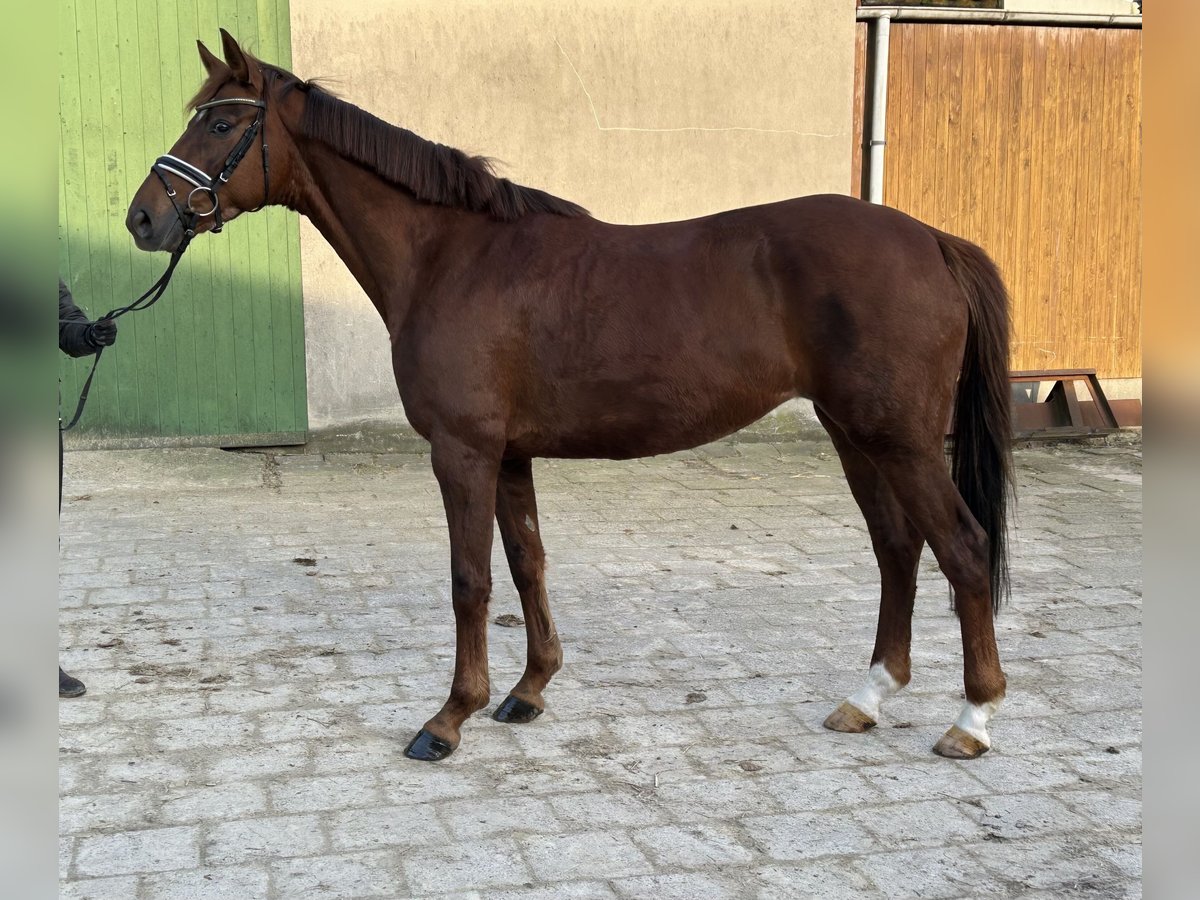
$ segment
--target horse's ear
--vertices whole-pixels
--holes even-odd
[[[220,30],[225,58],[227,64],[238,81],[245,83],[251,83],[251,74],[254,69],[251,65],[248,57],[233,37],[222,27]]]
[[[229,67],[209,50],[202,41],[197,40],[197,45],[200,57],[207,72],[210,76],[221,70],[229,71]]]

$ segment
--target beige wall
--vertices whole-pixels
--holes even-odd
[[[301,77],[324,76],[343,98],[427,138],[502,160],[501,175],[577,201],[606,221],[633,223],[692,217],[730,208],[820,192],[849,193],[855,8],[854,0],[513,0],[291,0],[294,69]],[[307,340],[310,418],[315,427],[365,418],[400,417],[383,326],[373,308],[322,238],[305,221],[301,235]]]

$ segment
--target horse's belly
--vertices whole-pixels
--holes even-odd
[[[531,342],[534,375],[518,390],[518,429],[539,456],[623,458],[654,455],[690,448],[723,437],[755,421],[796,393],[797,372],[777,305],[767,290],[727,294],[690,283],[672,294],[664,288],[663,299],[653,309],[637,310],[615,305],[603,316],[596,312],[585,334],[557,341],[545,338]]]
[[[509,449],[522,455],[545,457],[622,459],[655,455],[689,449],[724,437],[758,420],[795,394],[792,390],[780,387],[767,390],[731,389],[672,394],[671,390],[647,391],[644,386],[613,393],[607,402],[580,402],[561,406],[555,414],[514,434]]]

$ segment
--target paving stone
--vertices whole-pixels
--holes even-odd
[[[141,828],[153,823],[149,816],[153,805],[150,797],[143,794],[126,793],[105,795],[80,795],[61,798],[59,804],[59,832],[63,835],[91,831],[109,831]]]
[[[530,869],[521,858],[516,842],[510,839],[452,844],[441,848],[403,854],[403,865],[410,887],[417,894],[439,894],[452,891],[519,885],[531,881]]]
[[[885,840],[892,847],[932,846],[963,841],[978,837],[976,822],[961,810],[974,808],[944,800],[926,800],[858,809],[853,816],[866,829]]]
[[[254,724],[240,716],[221,715],[164,720],[155,726],[155,735],[158,746],[166,750],[190,749],[203,746],[225,749],[247,743],[254,733]]]
[[[72,837],[67,837],[60,834],[58,845],[58,868],[60,881],[65,881],[68,877],[75,848],[76,843],[76,839]]]
[[[161,797],[157,817],[162,823],[190,823],[208,821],[224,821],[265,813],[267,805],[266,793],[261,785],[248,782],[231,782],[197,787],[190,786],[172,790],[165,796]]]
[[[169,717],[172,721],[179,717],[201,716],[205,712],[211,698],[206,694],[200,695],[194,694],[190,695],[173,692],[168,703],[148,704],[143,697],[115,700],[109,703],[105,712],[105,717],[112,719],[132,721],[145,718],[162,720],[165,714],[169,713]]]
[[[1086,818],[1098,828],[1140,829],[1142,820],[1142,807],[1137,798],[1117,795],[1110,791],[1090,790],[1078,790],[1058,794],[1056,798]]]
[[[495,772],[491,789],[501,796],[528,794],[539,796],[547,796],[560,793],[579,792],[598,792],[600,788],[599,782],[587,771],[581,771],[573,760],[561,760],[557,762],[542,761],[536,763],[526,758],[519,767],[506,767],[509,771]]]
[[[454,838],[465,839],[485,837],[496,833],[511,832],[533,832],[548,833],[562,830],[562,825],[546,801],[525,797],[504,797],[484,800],[468,800],[439,805],[439,813],[442,820],[446,822]]]
[[[275,862],[271,867],[275,888],[280,897],[329,898],[382,896],[397,897],[407,895],[399,852],[392,851],[376,851],[364,853],[330,856],[321,856]]]
[[[63,885],[58,895],[61,900],[127,900],[137,895],[139,879],[134,876],[121,876],[117,877],[93,878],[78,880]]]
[[[1101,858],[1083,841],[1077,838],[1052,838],[1048,839],[993,842],[976,849],[977,859],[1014,893],[1031,889],[1048,891],[1053,896],[1075,895],[1124,896],[1127,888],[1136,886],[1129,883],[1114,865]]]
[[[1141,894],[1142,866],[1142,848],[1140,843],[1122,843],[1115,846],[1106,846],[1102,845],[1095,848],[1095,853],[1112,864],[1123,874],[1134,881],[1125,887],[1131,890],[1136,889],[1137,894]]]
[[[798,769],[830,769],[863,766],[874,766],[878,764],[898,762],[904,757],[873,733],[863,734],[842,734],[838,732],[825,732],[820,734],[809,733],[799,734],[781,734],[779,740],[796,757]],[[836,706],[835,702],[828,708],[831,714]]]
[[[979,766],[972,766],[968,772],[995,792],[1010,791],[1014,785],[1019,785],[1026,790],[1041,790],[1045,788],[1074,786],[1079,784],[1079,775],[1068,763],[1052,758],[1024,756],[993,756],[989,754],[976,761]]]
[[[1140,709],[1138,709],[1138,699],[1135,694],[1128,700],[1129,706],[1122,710],[1112,710],[1100,712],[1085,712],[1071,717],[1064,722],[1064,728],[1069,732],[1097,746],[1132,746],[1140,744],[1142,731]]]
[[[438,820],[433,805],[407,805],[403,806],[382,806],[340,812],[327,816],[333,848],[347,850],[386,847],[411,847],[449,842],[448,834]]]
[[[665,782],[657,789],[656,794],[660,804],[668,809],[673,819],[680,822],[701,822],[712,819],[729,821],[748,815],[781,809],[780,805],[753,775],[739,766],[730,766],[729,775],[724,778],[691,778]]]
[[[534,887],[509,890],[488,890],[487,900],[611,900],[617,896],[606,882],[599,881],[579,882],[559,882],[547,887]]]
[[[143,880],[142,896],[150,900],[246,900],[252,898],[269,896],[269,875],[263,868],[244,866],[220,866],[147,876]]]
[[[1005,840],[1017,839],[1046,832],[1064,832],[1075,831],[1086,826],[1086,820],[1054,797],[1042,794],[1014,794],[981,798],[978,802],[981,813],[976,821],[988,833]]]
[[[268,787],[272,806],[277,811],[290,813],[331,811],[349,807],[359,807],[377,804],[382,796],[376,777],[371,773],[360,773],[351,775],[338,775],[294,778],[274,781]]]
[[[292,775],[302,771],[307,766],[309,748],[301,742],[286,743],[232,748],[219,748],[219,752],[211,753],[209,773],[212,778],[223,780]]]
[[[606,793],[587,794],[583,793],[562,795],[551,800],[551,805],[556,815],[576,828],[616,826],[642,826],[659,822],[661,817],[652,805],[632,793],[610,791]]]
[[[867,874],[882,895],[897,898],[943,898],[972,896],[991,881],[991,874],[962,848],[936,848],[867,855],[856,860],[857,866]]]
[[[626,835],[620,832],[594,832],[531,836],[523,839],[522,846],[531,867],[538,878],[548,881],[593,878],[614,879],[622,876],[650,873],[654,868]]]
[[[1077,756],[1068,757],[1064,759],[1078,774],[1081,783],[1104,783],[1114,787],[1116,783],[1132,784],[1140,782],[1142,767],[1141,747],[1119,747],[1111,746],[1103,749],[1093,745]]]
[[[795,898],[821,897],[831,900],[854,900],[858,898],[882,896],[874,887],[870,879],[857,869],[855,861],[845,858],[824,858],[787,866],[776,865],[760,867],[739,875],[742,883],[753,887],[753,896],[767,900],[791,900]]]
[[[631,833],[633,839],[659,867],[670,869],[698,869],[714,866],[724,866],[748,863],[754,859],[754,853],[741,843],[740,836],[732,828],[703,824],[686,826],[671,826],[634,829]]]
[[[80,838],[74,866],[75,871],[81,876],[95,876],[142,873],[196,867],[199,863],[198,833],[196,828],[173,827],[97,835]]]
[[[803,772],[789,772],[759,778],[759,784],[778,801],[783,808],[792,811],[804,811],[847,806],[878,806],[882,800],[880,791],[871,784],[862,769],[846,769]]]
[[[817,813],[790,813],[783,815],[753,817],[743,820],[744,826],[756,843],[773,860],[801,860],[832,854],[850,854],[864,852],[876,843],[870,834],[848,817]]]
[[[204,851],[205,860],[213,864],[224,865],[266,858],[308,856],[324,850],[325,838],[315,816],[294,816],[236,820],[215,825],[209,829]]]
[[[659,900],[723,900],[737,898],[740,894],[735,884],[715,874],[687,873],[650,875],[615,880],[612,884],[620,896],[640,900],[640,898],[653,897]]]
[[[91,774],[88,779],[91,784],[103,783],[111,786],[115,790],[126,790],[128,786],[161,791],[175,785],[185,784],[195,777],[195,771],[183,760],[161,757],[139,756],[131,758],[118,756],[115,761],[104,759],[100,774]],[[60,764],[60,777],[65,768],[66,764]]]
[[[868,767],[858,770],[862,777],[890,800],[915,800],[932,796],[941,796],[956,799],[979,796],[989,792],[988,788],[976,778],[971,765],[950,763],[940,760],[925,762],[914,762]]]

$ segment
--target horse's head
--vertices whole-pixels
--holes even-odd
[[[159,158],[131,201],[125,224],[142,251],[173,250],[179,247],[187,232],[219,231],[222,225],[246,211],[255,211],[279,196],[279,189],[286,174],[286,157],[290,142],[270,99],[274,72],[245,52],[225,29],[221,30],[225,61],[220,60],[198,41],[199,53],[209,77],[190,106],[196,112],[168,154]]]

